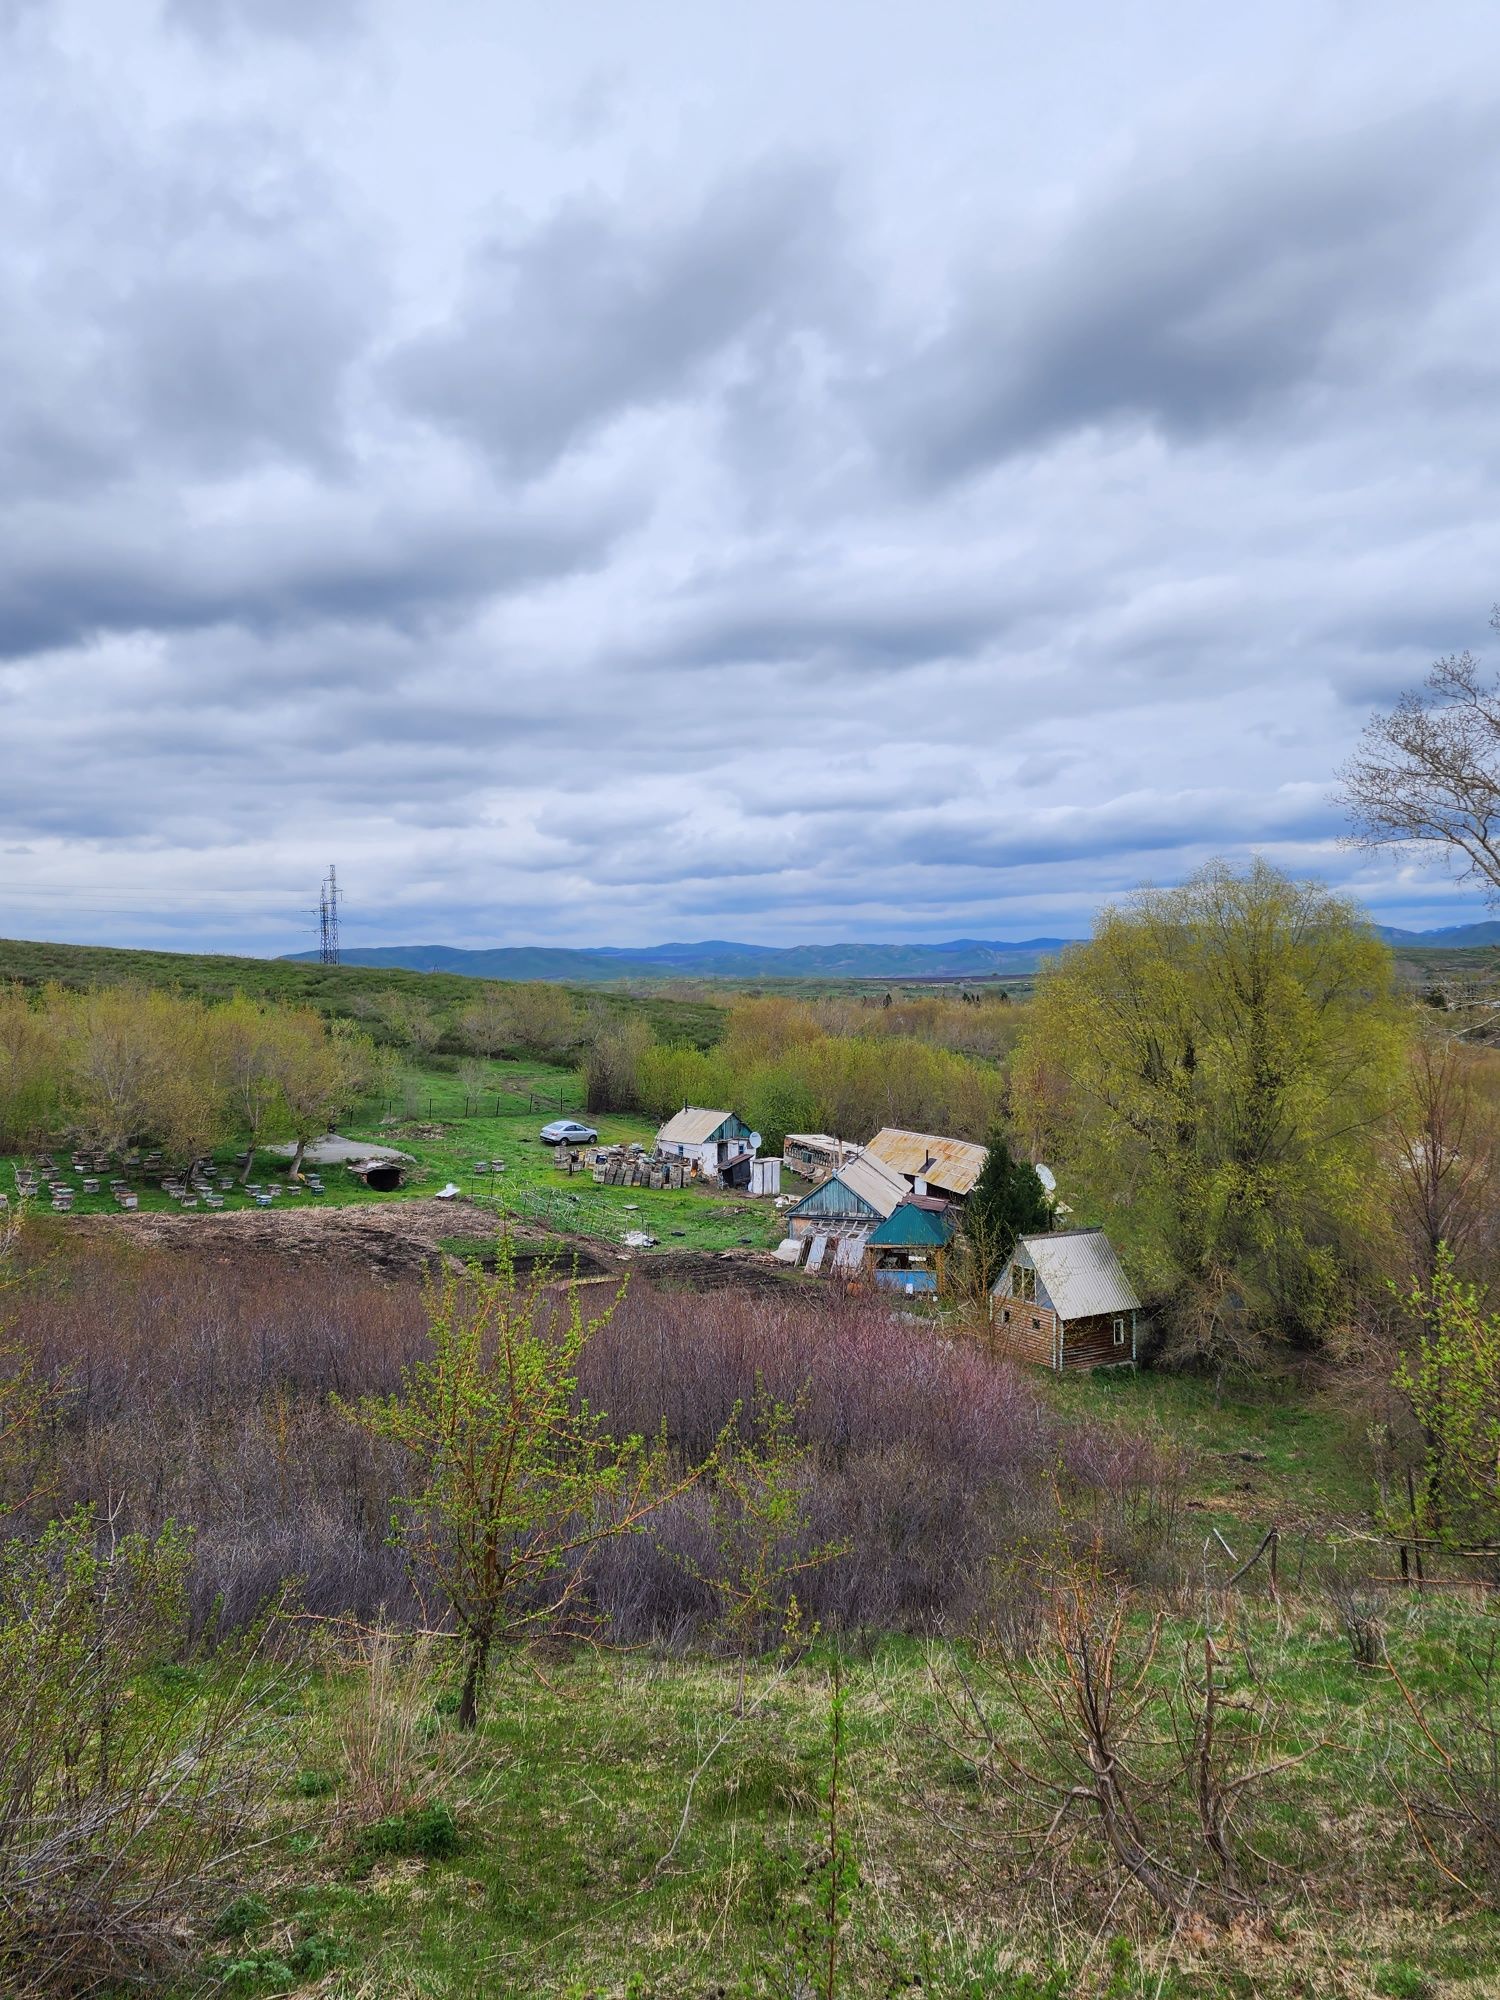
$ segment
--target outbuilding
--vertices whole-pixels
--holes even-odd
[[[730,1186],[750,1188],[760,1139],[736,1114],[721,1110],[686,1106],[659,1129],[654,1149],[658,1157],[684,1160],[694,1164],[703,1178]]]
[[[953,1224],[947,1203],[936,1197],[909,1196],[869,1233],[866,1246],[866,1263],[876,1288],[909,1294],[938,1293],[944,1289],[946,1255],[953,1236]]]
[[[1083,1228],[1027,1236],[1019,1239],[990,1296],[990,1320],[999,1346],[1016,1357],[1061,1371],[1132,1363],[1136,1360],[1140,1302],[1102,1228]]]

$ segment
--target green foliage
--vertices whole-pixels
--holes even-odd
[[[354,1844],[357,1852],[365,1860],[393,1858],[447,1859],[459,1851],[461,1840],[457,1819],[448,1805],[438,1801],[405,1813],[388,1816],[359,1831]]]
[[[1417,1332],[1414,1342],[1401,1353],[1393,1381],[1409,1402],[1423,1441],[1423,1472],[1410,1497],[1416,1518],[1395,1523],[1455,1544],[1500,1541],[1500,1312],[1483,1312],[1479,1291],[1456,1276],[1447,1244],[1440,1246],[1431,1286],[1415,1284],[1404,1303]]]
[[[466,1045],[458,1023],[486,983],[458,974],[417,972],[393,967],[329,966],[304,961],[150,951],[0,939],[0,983],[15,982],[34,991],[50,983],[78,991],[122,984],[161,988],[215,1003],[240,995],[277,1004],[309,1005],[326,1016],[380,1028],[381,995],[403,993],[435,1013],[443,1026],[438,1047]],[[641,1017],[658,1037],[712,1047],[723,1031],[724,1007],[708,999],[684,1000],[653,992],[640,994],[589,987],[586,997],[590,1015],[599,1021]],[[575,1005],[586,996],[577,990],[563,987]],[[516,991],[515,986],[503,982],[493,989],[504,995]]]
[[[962,1217],[962,1227],[976,1291],[987,1292],[1003,1268],[1020,1236],[1050,1229],[1054,1210],[1035,1168],[1028,1162],[1014,1160],[1005,1136],[998,1131],[990,1134],[985,1165],[965,1204]]]
[[[0,1793],[0,1967],[11,1979],[7,1992],[88,1990],[105,1968],[120,1978],[171,1956],[181,1927],[205,1895],[213,1866],[233,1843],[243,1815],[267,1788],[261,1742],[265,1693],[247,1655],[225,1657],[214,1685],[200,1696],[161,1686],[146,1670],[183,1641],[190,1542],[169,1525],[154,1537],[113,1534],[89,1508],[81,1508],[30,1540],[14,1539],[0,1546]]]
[[[399,1394],[363,1402],[349,1413],[371,1436],[394,1443],[405,1455],[416,1483],[398,1502],[392,1532],[421,1578],[437,1584],[462,1633],[466,1663],[458,1723],[471,1729],[496,1641],[559,1618],[581,1592],[589,1552],[612,1536],[632,1531],[663,1500],[692,1482],[668,1477],[665,1440],[616,1439],[577,1393],[578,1364],[587,1341],[606,1323],[615,1306],[586,1318],[578,1283],[559,1288],[545,1266],[518,1280],[507,1241],[501,1243],[492,1276],[472,1264],[462,1277],[448,1273],[427,1287],[430,1352],[405,1373]]]
[[[1269,1328],[1288,1325],[1313,1335],[1328,1325],[1343,1303],[1342,1268],[1385,1229],[1378,1137],[1402,1085],[1405,1032],[1393,990],[1391,957],[1356,910],[1316,884],[1297,884],[1259,861],[1243,875],[1215,863],[1176,891],[1143,891],[1129,906],[1104,910],[1088,943],[1069,949],[1045,971],[1016,1066],[1015,1087],[1022,1122],[1038,1135],[1077,1209],[1110,1227],[1148,1291],[1173,1297],[1180,1348],[1231,1359]]]
[[[850,1553],[849,1540],[810,1541],[807,1494],[813,1454],[797,1437],[797,1422],[806,1398],[790,1404],[774,1398],[757,1376],[749,1437],[733,1429],[722,1443],[706,1493],[713,1558],[709,1568],[687,1565],[714,1593],[718,1603],[717,1634],[724,1645],[743,1659],[772,1648],[789,1657],[808,1643],[815,1634],[805,1629],[796,1594],[796,1577]],[[744,1706],[744,1679],[742,1671],[739,1707]]]

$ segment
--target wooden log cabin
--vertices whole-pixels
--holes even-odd
[[[1136,1358],[1140,1303],[1102,1229],[1086,1228],[1021,1237],[990,1295],[990,1318],[997,1345],[1017,1358],[1062,1371],[1133,1363]]]

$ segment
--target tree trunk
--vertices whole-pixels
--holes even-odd
[[[465,1674],[457,1716],[458,1727],[465,1731],[473,1731],[477,1725],[477,1705],[485,1674],[489,1649],[489,1638],[487,1634],[470,1634]]]
[[[254,1140],[252,1140],[248,1148],[243,1164],[238,1183],[243,1187],[248,1180],[250,1174],[253,1170],[256,1148]]]
[[[289,1171],[288,1178],[293,1181],[300,1180],[303,1159],[308,1141],[306,1137],[298,1136],[296,1148]]]

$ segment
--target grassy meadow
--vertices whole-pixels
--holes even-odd
[[[1206,1916],[1170,1926],[1112,1873],[1087,1822],[1047,1843],[993,1780],[993,1754],[961,1707],[971,1686],[995,1741],[1021,1759],[1028,1749],[1024,1704],[1041,1698],[1042,1665],[983,1674],[965,1650],[889,1639],[843,1654],[838,1790],[831,1799],[833,1652],[819,1646],[792,1665],[753,1664],[743,1693],[734,1663],[650,1652],[554,1648],[510,1659],[497,1675],[476,1737],[460,1741],[450,1727],[452,1691],[430,1650],[400,1648],[376,1676],[330,1667],[289,1677],[275,1753],[281,1772],[256,1830],[263,1845],[223,1901],[177,1991],[376,1996],[570,1995],[579,2000],[763,2000],[763,1996],[925,1994],[943,1999],[1286,2000],[1311,1993],[1402,2000],[1500,1991],[1500,1922],[1435,1868],[1407,1806],[1423,1779],[1423,1729],[1463,1692],[1467,1656],[1489,1643],[1493,1621],[1473,1604],[1402,1598],[1381,1603],[1384,1640],[1403,1678],[1357,1665],[1336,1608],[1306,1589],[1279,1609],[1255,1593],[1228,1615],[1240,1647],[1227,1686],[1286,1765],[1243,1808],[1237,1834],[1256,1851],[1257,1909],[1225,1929]],[[1192,1612],[1165,1620],[1149,1675],[1165,1705],[1203,1638]],[[1152,1613],[1143,1602],[1130,1630],[1142,1658]],[[836,1913],[829,1918],[830,1852],[841,1870]]]
[[[342,1166],[323,1170],[323,1194],[284,1192],[276,1198],[283,1209],[390,1203],[431,1195],[451,1183],[496,1212],[561,1234],[599,1237],[617,1245],[626,1232],[641,1229],[660,1238],[660,1250],[714,1250],[773,1246],[782,1233],[771,1201],[692,1188],[676,1191],[596,1186],[586,1168],[573,1176],[558,1168],[556,1152],[537,1137],[543,1125],[560,1115],[585,1116],[576,1072],[546,1063],[496,1061],[487,1066],[484,1090],[471,1097],[448,1068],[407,1068],[393,1096],[369,1104],[342,1125],[345,1136],[395,1146],[415,1159],[404,1189],[377,1193]],[[588,1115],[606,1143],[652,1142],[653,1123],[630,1114]],[[212,1156],[219,1176],[234,1173],[234,1185],[224,1192],[224,1212],[256,1207],[254,1198],[238,1186],[245,1149],[224,1144]],[[53,1152],[75,1194],[74,1216],[116,1213],[107,1183],[94,1195],[81,1192],[82,1176],[72,1171],[65,1148]],[[261,1148],[249,1179],[285,1187],[286,1156]],[[178,1213],[180,1205],[150,1181],[136,1182],[141,1212]],[[0,1157],[0,1190],[14,1197],[17,1156]],[[476,1162],[504,1161],[504,1174],[475,1173]]]

